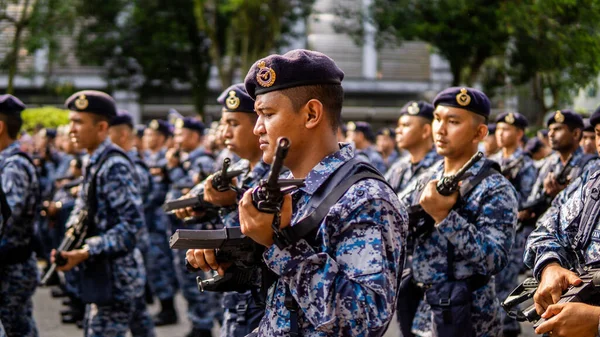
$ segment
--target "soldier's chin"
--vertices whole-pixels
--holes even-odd
[[[262,157],[264,162],[270,165],[273,161],[274,153],[268,148],[263,152],[263,156]]]

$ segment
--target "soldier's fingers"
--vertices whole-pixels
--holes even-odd
[[[575,273],[571,272],[567,275],[567,280],[569,285],[578,286],[583,282]]]
[[[225,272],[232,264],[231,262],[226,262],[221,264],[220,264],[217,270],[217,271],[220,276],[224,276]]]
[[[556,322],[556,318],[551,318],[543,323],[535,329],[535,333],[538,334],[542,334],[551,332],[554,328],[555,322]]]
[[[202,249],[194,249],[193,252],[194,257],[197,268],[201,269],[206,272],[210,271],[210,268],[206,262],[204,255],[204,250]]]
[[[55,263],[55,259],[56,249],[52,249],[50,255],[50,263]]]
[[[187,261],[192,267],[197,268],[198,268],[198,266],[196,262],[193,249],[188,249],[186,252],[186,259]]]
[[[216,256],[214,250],[210,249],[206,249],[205,251],[204,249],[204,256],[207,263],[210,267],[211,270],[218,270],[219,266],[218,262],[217,264]]]
[[[560,303],[562,304],[553,304],[549,306],[548,307],[545,312],[541,315],[543,318],[547,319],[551,317],[556,315],[562,311],[564,307],[564,303]]]

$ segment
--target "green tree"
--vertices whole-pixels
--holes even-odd
[[[293,29],[295,24],[300,20],[305,20],[312,11],[314,0],[194,0],[194,12],[200,29],[205,32],[210,41],[210,53],[212,62],[218,70],[220,82],[224,88],[232,84],[234,74],[238,71],[243,75],[258,58],[263,57],[279,48],[296,35]]]
[[[61,60],[62,50],[60,41],[62,37],[69,34],[73,31],[75,20],[74,0],[0,0],[0,22],[7,23],[13,32],[10,40],[4,40],[8,43],[9,51],[0,64],[1,68],[8,70],[8,76],[7,93],[14,93],[14,79],[18,72],[19,58],[23,49],[29,55],[42,48],[47,48],[48,64],[46,75],[51,76],[54,65]],[[15,13],[9,13],[9,7],[15,8]]]
[[[21,115],[23,120],[23,124],[22,129],[30,131],[35,129],[36,125],[43,125],[44,127],[55,128],[59,126],[69,124],[69,113],[67,110],[46,106],[48,107],[33,108],[29,108],[23,111]]]

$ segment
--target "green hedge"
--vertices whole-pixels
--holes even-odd
[[[69,111],[49,106],[36,108],[28,108],[22,112],[23,125],[22,129],[25,130],[30,131],[34,129],[36,125],[40,124],[47,128],[55,128],[61,125],[65,125],[69,123]]]

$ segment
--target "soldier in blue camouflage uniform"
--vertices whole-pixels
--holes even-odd
[[[238,187],[242,192],[257,185],[261,179],[266,179],[270,168],[262,159],[262,151],[260,150],[258,137],[252,133],[257,118],[254,109],[254,100],[246,93],[243,83],[230,86],[219,96],[218,101],[223,107],[221,121],[225,126],[223,130],[224,143],[230,151],[244,159],[230,166],[230,170],[244,170],[245,173],[236,178]],[[228,292],[223,294],[224,321],[221,330],[221,336],[242,337],[247,335],[257,328],[264,313],[264,306],[258,305],[250,291],[242,293]],[[203,185],[204,201],[223,207],[219,213],[223,224],[227,227],[240,227],[237,201],[243,196],[235,191],[219,192],[212,187],[212,177],[209,177]],[[188,250],[185,257],[189,260],[193,259],[190,254],[194,255],[194,250]],[[184,217],[192,215],[186,211],[181,211],[177,216]],[[199,188],[195,187],[191,194],[196,194],[200,192]]]
[[[537,176],[537,171],[533,164],[533,160],[525,153],[519,145],[519,141],[523,136],[528,124],[527,118],[516,112],[506,112],[499,115],[496,119],[496,136],[498,145],[502,150],[489,158],[499,163],[503,174],[512,184],[518,193],[519,204],[525,202],[530,194]],[[519,271],[523,268],[522,260],[525,242],[531,230],[525,230],[521,224],[517,231],[514,244],[510,254],[508,265],[496,277],[496,290],[499,300],[502,302],[518,284]],[[503,337],[518,336],[520,332],[520,327],[517,321],[507,316],[502,309]]]
[[[544,164],[539,170],[537,179],[527,201],[530,202],[543,197],[553,198],[578,176],[597,165],[598,161],[593,155],[584,155],[583,151],[579,144],[582,134],[583,124],[583,120],[581,116],[569,110],[558,110],[548,119],[547,124],[549,130],[548,134],[551,146],[556,152],[546,158]],[[568,174],[567,184],[562,185],[557,181],[558,175],[567,163],[573,168]],[[541,214],[533,214],[528,210],[523,210],[519,216],[520,219],[529,219],[541,216]]]
[[[414,281],[425,290],[435,289],[443,283],[452,280],[463,280],[471,284],[469,288],[472,293],[469,321],[475,336],[499,336],[501,327],[499,302],[496,295],[492,274],[497,274],[507,265],[516,227],[518,199],[514,187],[500,173],[491,173],[480,182],[456,205],[458,193],[447,197],[437,193],[436,186],[438,179],[458,171],[477,150],[478,143],[489,133],[486,124],[490,109],[490,102],[485,94],[475,89],[454,87],[440,92],[434,101],[433,135],[438,154],[444,156],[444,162],[434,165],[430,170],[431,180],[427,183],[419,181],[408,187],[406,191],[412,191],[404,201],[409,205],[420,204],[433,219],[435,225],[431,233],[417,238],[413,255],[412,266]],[[422,299],[412,325],[412,332],[418,336],[432,336],[432,309],[426,300]],[[452,275],[448,275],[448,250],[450,244],[454,252]],[[482,159],[468,171],[476,176],[487,163]],[[475,178],[471,177],[462,182],[467,183]],[[417,201],[421,186],[425,186]]]
[[[176,121],[175,130],[175,142],[180,149],[190,155],[180,162],[174,154],[176,150],[170,149],[166,154],[169,171],[169,177],[173,184],[169,193],[168,200],[180,197],[184,194],[176,185],[183,187],[191,187],[196,184],[198,179],[203,180],[212,173],[214,166],[214,161],[211,155],[205,151],[202,145],[204,126],[203,122],[190,118],[184,118]],[[185,266],[185,250],[176,250],[176,263],[179,274],[181,287],[184,297],[188,303],[188,317],[192,323],[192,329],[187,336],[194,337],[212,336],[211,332],[213,321],[218,314],[215,310],[220,300],[218,294],[206,292],[199,293],[196,280],[198,273],[188,271]],[[179,228],[192,229],[206,229],[210,224],[203,222],[185,225],[177,218],[172,223],[173,231]]]
[[[373,144],[375,141],[375,135],[370,124],[366,122],[362,122],[349,122],[347,125],[347,142],[353,143],[356,150],[356,154],[364,157],[376,168],[383,174],[388,170],[381,155],[377,151]]]
[[[404,258],[407,229],[407,216],[391,188],[379,180],[365,179],[354,184],[330,209],[324,220],[320,222],[315,243],[309,244],[308,237],[284,246],[274,244],[272,227],[273,215],[259,212],[253,205],[250,191],[246,192],[239,205],[241,231],[266,248],[263,258],[268,267],[279,277],[269,291],[266,311],[258,330],[259,336],[288,336],[296,327],[300,336],[382,336],[393,317],[400,275]],[[295,50],[283,55],[272,55],[255,63],[244,81],[250,97],[256,97],[255,107],[258,117],[254,132],[259,137],[264,161],[271,162],[280,136],[289,137],[291,147],[285,163],[295,177],[306,177],[306,186],[285,197],[283,202],[280,228],[294,225],[313,210],[308,208],[310,198],[337,169],[355,156],[352,146],[346,144],[338,145],[336,135],[339,123],[343,96],[341,84],[343,73],[329,57],[321,53],[304,50]],[[194,254],[193,265],[208,270],[221,268],[209,255]],[[300,308],[290,311],[283,303],[289,286],[288,304],[295,301]]]
[[[580,142],[580,146],[582,147],[584,154],[593,154],[598,155],[598,152],[595,146],[596,136],[593,125],[591,125],[589,119],[584,119],[584,126],[583,131],[582,138]]]
[[[500,149],[497,143],[497,140],[495,134],[496,128],[496,124],[491,122],[488,126],[488,131],[489,129],[488,135],[484,138],[483,143],[483,148],[485,156],[490,157],[498,152]]]
[[[139,156],[138,150],[134,147],[136,135],[135,133],[133,119],[127,111],[120,110],[116,116],[110,120],[109,137],[111,141],[125,151],[135,166],[136,180],[142,197],[145,223],[144,226],[138,233],[136,245],[143,255],[146,266],[154,262],[148,255],[150,244],[148,230],[146,224],[154,221],[154,209],[160,208],[160,204],[158,204],[151,199],[152,196],[153,182],[148,168]],[[144,295],[135,299],[135,306],[130,325],[133,337],[154,336],[154,323],[148,312]],[[148,297],[152,294],[146,294]]]
[[[2,187],[12,214],[3,227],[0,239],[0,320],[4,325],[8,337],[29,337],[39,335],[32,314],[32,297],[38,283],[38,274],[35,255],[32,250],[32,242],[34,230],[34,219],[40,207],[40,184],[35,167],[29,157],[20,150],[20,144],[16,139],[22,125],[21,112],[25,107],[23,103],[12,95],[1,95],[0,100],[0,122],[2,127],[0,133],[0,175]]]
[[[578,303],[556,304],[567,287],[581,284],[581,280],[572,270],[585,270],[589,268],[597,268],[600,261],[600,250],[598,211],[586,208],[597,203],[600,184],[600,168],[595,166],[581,175],[576,181],[560,192],[549,209],[540,219],[536,228],[528,238],[524,259],[526,264],[533,269],[534,276],[540,283],[534,296],[534,300],[537,313],[547,320],[536,329],[536,333],[554,336],[564,336],[591,337],[600,335],[600,307],[598,302],[593,305]],[[598,136],[600,133],[600,108],[593,113],[590,122]],[[596,137],[596,148],[600,149],[600,137]]]
[[[376,148],[378,152],[381,156],[383,160],[385,165],[386,171],[400,158],[400,155],[396,148],[395,139],[395,134],[394,129],[390,128],[382,128],[377,132],[376,141]]]
[[[70,111],[71,133],[78,148],[85,149],[90,155],[89,160],[84,169],[84,180],[74,209],[68,224],[74,224],[83,209],[87,209],[92,201],[96,206],[96,213],[90,215],[94,225],[83,247],[66,252],[61,252],[62,257],[67,258],[67,264],[57,269],[65,271],[81,264],[83,272],[82,279],[83,284],[102,282],[108,282],[96,288],[81,287],[82,298],[89,303],[86,308],[86,320],[84,324],[85,336],[125,336],[131,325],[136,306],[136,300],[144,295],[145,273],[142,256],[137,246],[137,240],[144,227],[143,206],[134,166],[130,159],[108,139],[109,120],[117,115],[114,99],[102,92],[88,90],[75,93],[64,103]],[[89,191],[92,177],[96,177],[94,191]],[[90,192],[95,195],[95,200],[87,200]]]
[[[169,181],[166,169],[165,146],[167,139],[172,136],[172,127],[168,122],[161,120],[152,120],[144,132],[144,141],[146,145],[145,161],[153,177],[153,186],[151,199],[155,205],[153,221],[147,223],[151,244],[148,252],[151,263],[147,265],[148,281],[153,292],[159,300],[161,305],[161,311],[153,317],[156,326],[175,324],[178,320],[177,314],[174,303],[174,298],[178,288],[178,283],[173,258],[173,253],[169,246],[169,218],[160,206],[164,203],[169,186]]]
[[[401,110],[401,115],[398,120],[398,124],[396,130],[396,141],[398,148],[406,150],[410,155],[401,159],[394,164],[385,174],[386,179],[394,189],[396,193],[400,192],[414,180],[441,158],[434,149],[431,129],[431,122],[433,118],[433,105],[422,101],[418,102],[410,101]]]

